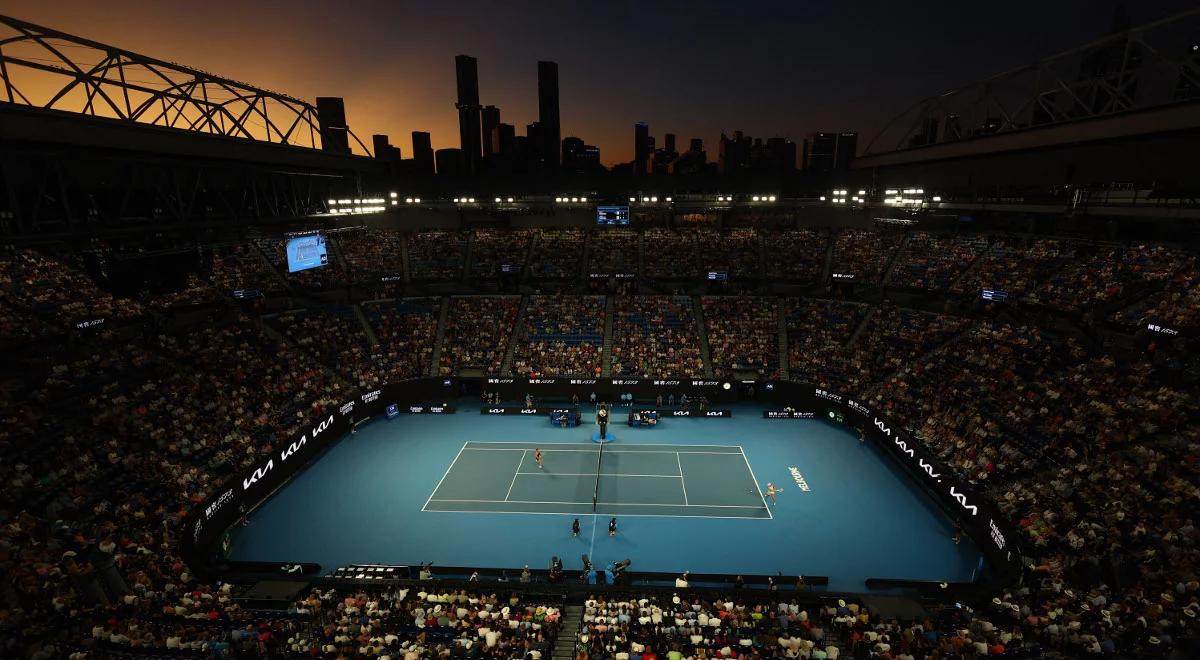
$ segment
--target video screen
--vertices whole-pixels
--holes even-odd
[[[629,225],[629,206],[597,206],[597,225]]]
[[[288,239],[286,245],[286,254],[289,273],[325,266],[329,263],[325,238],[321,233]]]

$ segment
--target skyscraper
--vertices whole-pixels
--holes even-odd
[[[833,171],[837,146],[837,133],[817,132],[805,137],[802,154],[803,169],[807,172],[826,174]]]
[[[647,122],[638,122],[635,126],[635,137],[633,171],[635,176],[643,176],[647,174],[651,149],[649,135],[649,128]]]
[[[348,130],[343,99],[339,97],[317,97],[316,106],[323,151],[349,155],[351,152],[348,141]]]
[[[467,174],[473,174],[477,171],[481,156],[481,129],[480,116],[481,110],[479,98],[477,60],[467,55],[459,55],[455,57],[457,86],[457,105],[459,119],[462,171]]]
[[[496,107],[492,105],[484,106],[481,113],[482,129],[482,152],[485,159],[492,157],[498,150],[497,140],[498,140],[497,130],[500,123],[500,110]]]
[[[545,169],[551,173],[557,172],[560,164],[560,151],[561,131],[559,105],[558,67],[556,62],[538,61],[538,70],[539,122],[542,142],[541,155]]]
[[[676,152],[676,135],[672,133],[666,133],[664,137],[664,151],[674,155]]]
[[[858,133],[846,131],[838,134],[834,160],[834,167],[836,171],[848,171],[850,161],[854,159],[856,155],[857,141]]]
[[[412,156],[414,164],[414,173],[420,175],[426,176],[434,174],[434,167],[435,163],[434,152],[431,146],[431,138],[430,133],[419,131],[412,131]]]

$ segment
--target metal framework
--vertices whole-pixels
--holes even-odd
[[[9,103],[215,135],[315,149],[321,148],[321,133],[315,106],[299,99],[198,70],[0,15],[0,101]],[[350,134],[364,154],[370,152],[357,136]]]
[[[1172,17],[1130,29],[979,82],[920,101],[890,121],[867,145],[864,156],[1013,132],[1200,100],[1200,9],[1193,9]]]

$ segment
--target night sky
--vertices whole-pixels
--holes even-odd
[[[1004,3],[855,1],[849,0],[630,2],[389,2],[297,0],[243,3],[214,0],[187,3],[122,0],[3,0],[0,13],[312,100],[317,96],[344,96],[350,128],[368,144],[372,133],[388,133],[407,157],[411,155],[410,130],[430,130],[435,148],[458,147],[453,57],[461,53],[478,57],[482,103],[500,106],[502,121],[515,124],[520,135],[537,114],[536,61],[545,58],[560,63],[562,137],[577,136],[599,146],[605,164],[631,160],[634,122],[649,121],[652,135],[674,132],[685,147],[690,137],[702,137],[712,159],[720,132],[740,129],[756,137],[783,136],[797,141],[813,130],[859,130],[861,148],[886,121],[920,99],[1089,41],[1109,31],[1115,0],[1016,0]],[[1149,0],[1125,3],[1134,25],[1196,6],[1194,1]]]

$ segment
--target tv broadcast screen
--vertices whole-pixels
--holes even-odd
[[[325,266],[328,262],[328,257],[325,238],[321,233],[287,239],[286,254],[289,273]]]
[[[597,206],[597,225],[629,225],[629,206]]]

